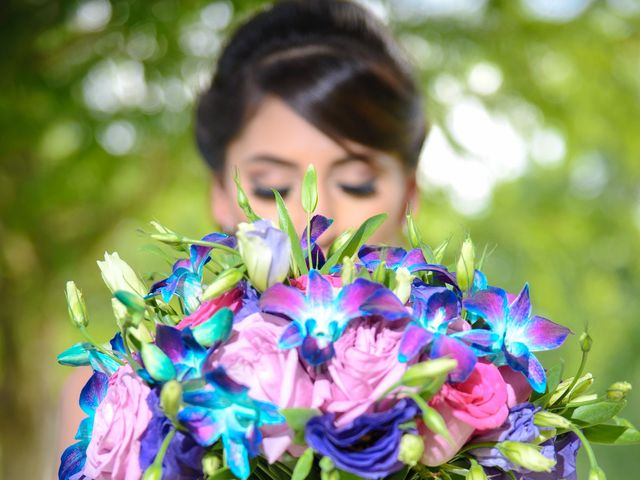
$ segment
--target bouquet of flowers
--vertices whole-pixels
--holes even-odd
[[[238,184],[238,200],[248,219],[233,236],[213,232],[200,240],[186,238],[157,223],[152,237],[170,248],[171,274],[147,287],[116,252],[98,263],[110,291],[118,330],[108,345],[95,342],[87,331],[88,321],[82,295],[72,281],[65,287],[70,317],[87,340],[72,346],[57,358],[62,365],[90,365],[94,372],[80,394],[80,405],[87,416],[79,425],[75,443],[62,454],[59,479],[307,479],[525,479],[530,480],[577,479],[576,454],[584,446],[590,463],[589,479],[605,479],[590,443],[631,444],[640,442],[640,432],[619,416],[631,386],[625,382],[615,383],[602,396],[589,391],[594,378],[583,370],[592,340],[586,332],[579,337],[583,360],[576,375],[564,378],[560,366],[544,369],[535,352],[558,348],[571,333],[568,329],[533,313],[527,284],[517,295],[492,285],[482,272],[470,239],[464,240],[454,273],[442,264],[445,244],[434,250],[425,245],[410,215],[407,224],[411,250],[365,243],[385,216],[372,217],[356,230],[340,234],[326,253],[316,242],[333,221],[314,213],[317,203],[315,172],[310,166],[303,183],[302,204],[308,215],[306,229],[299,237],[281,198],[275,190],[280,228],[254,214]]]

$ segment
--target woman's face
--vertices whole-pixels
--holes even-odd
[[[278,190],[284,199],[293,221],[300,233],[306,224],[306,215],[301,206],[301,183],[308,164],[314,164],[317,173],[319,201],[316,212],[335,220],[332,226],[318,241],[324,250],[338,234],[349,228],[356,228],[366,219],[379,213],[388,213],[387,219],[370,241],[381,243],[398,243],[400,230],[407,204],[416,194],[415,177],[406,173],[399,160],[385,153],[351,142],[347,142],[357,156],[353,156],[276,97],[267,97],[242,131],[229,145],[227,151],[224,178],[215,180],[212,191],[212,206],[215,219],[223,229],[233,231],[238,223],[246,220],[236,201],[236,194],[233,177],[237,167],[242,186],[253,208],[259,216],[270,219],[277,225],[277,212],[272,189]]]

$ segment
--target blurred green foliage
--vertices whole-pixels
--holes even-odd
[[[163,268],[158,260],[139,249],[146,243],[135,231],[153,219],[194,237],[213,230],[208,207],[208,172],[195,151],[192,129],[193,96],[206,85],[222,41],[239,20],[265,4],[260,1],[209,2],[197,0],[110,1],[11,0],[0,4],[0,112],[0,289],[2,302],[0,332],[1,478],[38,478],[57,468],[56,415],[65,369],[56,365],[55,354],[79,339],[67,319],[63,291],[65,280],[73,278],[84,292],[94,333],[106,339],[111,330],[109,295],[94,264],[105,250],[116,250],[141,273]],[[513,180],[496,183],[490,207],[467,217],[452,208],[447,190],[425,185],[418,218],[432,245],[450,237],[456,249],[468,231],[478,245],[496,247],[484,266],[491,282],[515,291],[530,281],[535,311],[580,332],[587,323],[595,342],[589,365],[602,392],[611,382],[625,378],[640,387],[640,45],[640,9],[634,1],[571,1],[576,11],[564,18],[543,18],[531,7],[536,1],[424,1],[424,5],[463,5],[459,9],[415,10],[420,2],[403,0],[368,2],[388,15],[390,25],[420,67],[431,123],[440,127],[456,151],[464,151],[447,121],[452,105],[445,91],[452,86],[480,101],[489,112],[498,112],[529,136],[537,124],[554,130],[565,148],[552,164],[528,161],[525,170]],[[631,448],[597,449],[609,478],[624,478],[637,461]],[[499,89],[470,88],[470,70],[480,62],[500,73]],[[542,358],[549,364],[564,356],[569,374],[578,366],[577,334],[560,353]],[[638,394],[631,395],[628,418],[640,424]],[[499,141],[489,147],[499,153],[503,145]]]

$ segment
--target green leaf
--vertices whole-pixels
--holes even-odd
[[[590,442],[598,444],[617,445],[635,445],[640,444],[640,432],[630,422],[625,419],[614,417],[615,424],[605,424],[595,425],[584,429],[583,433]]]
[[[297,268],[297,272],[304,274],[308,273],[308,270],[299,238],[282,197],[278,191],[274,189],[273,192],[275,197],[279,219],[279,228],[288,235],[291,241],[292,253],[294,262],[293,263]]]
[[[239,171],[237,168],[234,175],[234,182],[236,186],[237,192],[237,202],[240,207],[249,221],[253,222],[261,218],[255,213],[250,205],[248,198],[241,185],[239,177]]]
[[[309,474],[311,470],[313,464],[314,454],[312,448],[307,448],[300,458],[298,460],[291,476],[291,480],[304,480]]]
[[[377,230],[387,217],[387,214],[378,214],[366,220],[343,246],[338,249],[327,261],[320,272],[327,275],[333,266],[345,256],[352,257],[373,233]]]
[[[294,432],[294,443],[299,444],[304,444],[304,429],[309,419],[315,416],[320,415],[320,411],[316,409],[298,408],[286,408],[279,411],[285,418],[287,424]]]
[[[572,421],[576,421],[586,425],[597,425],[609,421],[623,409],[626,404],[626,401],[614,402],[605,400],[594,404],[581,406],[577,408],[572,412],[571,417]]]
[[[301,197],[303,210],[308,214],[312,214],[317,207],[318,202],[317,181],[317,176],[315,168],[311,163],[305,173],[302,185]]]

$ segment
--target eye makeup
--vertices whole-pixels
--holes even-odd
[[[338,183],[339,187],[343,192],[347,194],[355,197],[362,198],[370,197],[376,194],[377,192],[375,185],[375,181],[373,179],[369,181],[364,183],[356,184]]]

